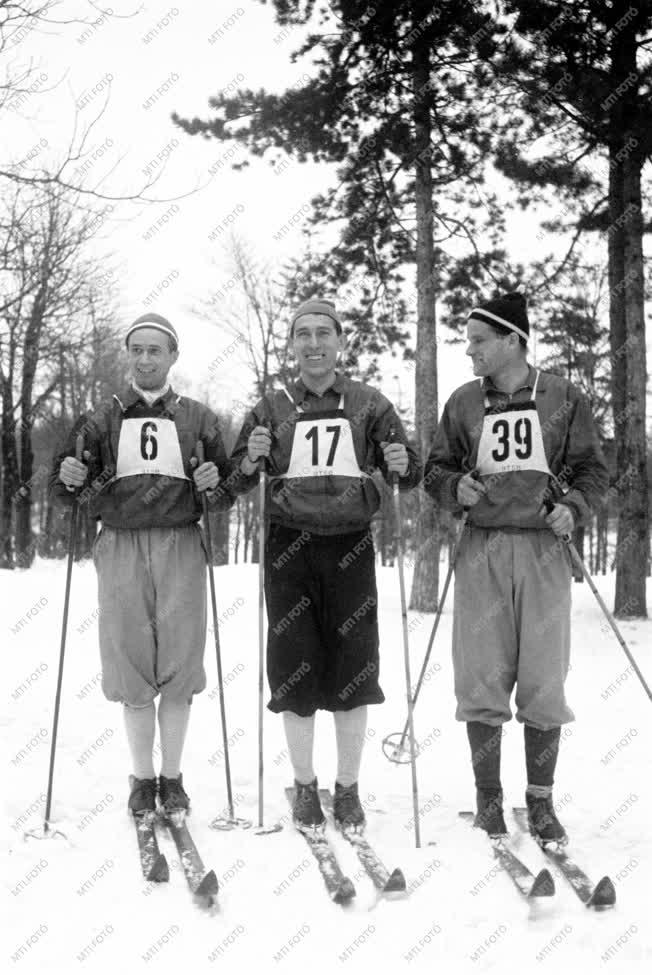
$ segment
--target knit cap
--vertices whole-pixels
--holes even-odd
[[[136,329],[144,327],[155,328],[163,332],[172,337],[177,348],[179,344],[177,332],[172,324],[164,317],[155,313],[146,313],[135,320],[128,328],[125,333],[125,345],[128,345],[128,340],[130,336]]]
[[[321,314],[329,317],[335,322],[337,333],[341,335],[342,327],[340,319],[336,311],[334,303],[326,299],[310,299],[301,303],[297,308],[292,316],[290,332],[292,333],[296,321],[300,316],[310,314]]]
[[[498,298],[482,302],[471,311],[467,320],[473,319],[489,325],[500,325],[513,331],[527,341],[529,337],[530,327],[527,312],[527,304],[525,295],[515,292],[503,295]]]

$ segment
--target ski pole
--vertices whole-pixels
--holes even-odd
[[[257,835],[266,834],[280,831],[281,825],[276,823],[268,827],[264,827],[264,708],[263,703],[265,660],[265,552],[266,530],[265,518],[266,504],[267,472],[265,457],[259,459],[259,524],[258,621],[259,652],[258,661],[258,824]],[[269,429],[267,420],[261,424]]]
[[[412,789],[415,841],[415,846],[419,849],[421,845],[420,836],[419,807],[416,762],[416,753],[413,716],[413,704],[411,686],[407,608],[404,573],[401,509],[398,474],[393,471],[392,478],[392,485],[395,521],[395,535],[401,606],[404,659],[408,715],[407,722],[409,737]]]
[[[412,711],[416,706],[417,700],[425,677],[432,649],[457,558],[459,548],[469,512],[469,508],[464,508],[440,600],[436,615],[429,639],[421,670],[412,700]],[[403,757],[406,738],[409,730],[409,718],[408,718],[401,733],[395,732],[385,737],[382,742],[383,752],[389,760],[401,764],[406,761]],[[398,744],[392,741],[400,734]]]
[[[266,485],[267,481],[265,459],[261,458],[259,464],[259,564],[258,581],[259,585],[258,614],[258,640],[259,644],[258,669],[258,826],[262,829],[264,822],[264,768],[263,727],[264,713],[263,704],[265,651],[264,636],[264,589],[265,567],[265,515]]]
[[[649,699],[652,700],[652,692],[637,664],[620,631],[613,616],[604,602],[573,542],[570,534],[567,533],[561,536],[568,548],[574,561],[579,567],[585,580],[589,586],[613,631],[619,643],[631,664],[643,687]],[[549,514],[555,506],[550,499],[546,498],[543,503],[546,510]]]
[[[215,587],[213,560],[213,551],[209,517],[208,502],[205,491],[201,491],[201,495],[206,544],[210,592],[211,600],[217,668],[219,701],[220,705],[227,797],[229,814],[228,819],[219,816],[210,824],[214,829],[228,829],[239,823],[234,816],[234,812],[228,744],[222,669]],[[205,457],[203,441],[197,441],[195,452],[199,467],[204,463]]]
[[[59,717],[63,675],[72,572],[77,536],[78,500],[78,493],[75,488],[71,509],[68,542],[66,578],[57,683],[56,687],[52,735],[50,752],[48,782],[43,829],[44,839],[50,831],[50,818],[53,789],[54,770]],[[83,434],[79,433],[76,438],[75,453],[76,460],[81,461],[83,457],[84,441]],[[51,835],[63,835],[58,830]]]

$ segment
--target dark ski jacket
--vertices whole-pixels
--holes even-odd
[[[267,508],[270,522],[323,535],[331,535],[358,531],[366,528],[380,504],[379,490],[371,477],[351,478],[328,474],[314,477],[284,478],[290,460],[296,420],[336,409],[343,393],[343,414],[350,422],[355,453],[359,468],[369,475],[378,469],[389,482],[381,444],[391,440],[405,444],[408,452],[409,464],[406,475],[399,479],[400,490],[414,488],[422,478],[422,466],[414,449],[409,443],[402,424],[390,401],[373,387],[337,374],[333,384],[321,397],[307,389],[301,378],[285,390],[276,391],[260,400],[246,417],[232,454],[232,460],[237,468],[247,452],[248,437],[256,426],[268,426],[272,435],[272,447],[268,465]],[[259,473],[233,481],[234,493],[245,493],[258,482]]]
[[[193,468],[190,462],[195,455],[197,441],[202,440],[206,460],[216,464],[221,480],[215,492],[206,492],[212,510],[226,510],[234,503],[235,495],[229,490],[228,482],[231,466],[226,456],[216,416],[210,409],[189,397],[178,395],[171,388],[150,407],[133,388],[129,389],[101,404],[95,411],[81,416],[72,428],[64,450],[55,458],[50,479],[51,494],[62,503],[71,503],[74,496],[59,479],[60,464],[66,456],[74,456],[77,435],[82,432],[85,450],[89,451],[89,478],[79,494],[80,504],[89,504],[91,512],[106,526],[121,529],[134,529],[158,527],[175,527],[197,522],[202,514],[202,501],[192,479]],[[157,474],[141,474],[115,479],[121,424],[124,419],[156,420],[157,417],[174,421],[178,436],[183,469],[189,480]]]
[[[540,371],[535,401],[539,416],[548,467],[567,491],[562,497],[549,475],[535,471],[515,471],[481,478],[489,490],[469,511],[469,522],[480,527],[547,528],[541,508],[545,496],[551,491],[553,501],[559,500],[571,509],[577,526],[586,523],[593,508],[607,495],[608,473],[587,398],[567,380],[553,374]],[[485,411],[485,394],[489,397],[490,407],[525,402],[531,399],[537,371],[531,365],[525,385],[509,396],[496,388],[488,377],[481,381],[476,379],[458,388],[446,403],[425,468],[424,488],[431,497],[444,507],[461,512],[456,493],[460,478],[475,467]]]

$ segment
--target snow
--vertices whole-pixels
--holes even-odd
[[[387,703],[372,708],[360,786],[367,809],[369,837],[390,869],[400,864],[413,888],[406,901],[379,902],[351,847],[340,837],[333,837],[345,872],[353,878],[359,895],[347,909],[331,904],[305,842],[292,828],[262,838],[251,831],[215,832],[208,824],[226,805],[213,638],[209,631],[206,655],[208,690],[195,699],[184,760],[184,779],[195,806],[189,825],[207,867],[214,867],[220,882],[219,910],[210,916],[194,907],[169,837],[162,835],[161,846],[172,866],[169,885],[147,885],[140,873],[135,833],[126,813],[127,776],[130,768],[119,708],[106,701],[100,691],[95,573],[91,562],[74,566],[54,788],[53,821],[68,839],[23,840],[24,829],[42,826],[65,579],[64,563],[39,562],[29,571],[1,572],[6,682],[1,714],[5,760],[3,872],[6,890],[2,943],[5,971],[54,972],[235,971],[253,965],[261,972],[405,971],[455,973],[570,970],[649,972],[652,953],[649,888],[645,881],[652,857],[650,704],[586,584],[573,584],[573,663],[566,690],[578,720],[565,728],[555,790],[574,853],[595,881],[608,872],[618,888],[616,909],[598,914],[586,909],[561,877],[555,897],[532,910],[496,866],[485,838],[458,819],[457,810],[472,807],[473,787],[464,725],[455,722],[450,655],[451,604],[444,611],[429,673],[415,713],[417,740],[428,743],[418,761],[422,849],[414,849],[410,768],[389,763],[380,749],[383,736],[402,729],[405,719],[405,687],[397,570],[378,568],[381,627],[381,680]],[[257,566],[237,565],[215,570],[218,600],[234,795],[238,815],[257,819]],[[283,789],[291,780],[280,718],[265,711],[265,822],[271,823],[288,814]],[[521,728],[509,722],[503,744],[503,782],[508,803],[523,803],[524,763]],[[334,735],[330,715],[318,715],[315,764],[322,786],[332,786],[335,770]],[[622,632],[648,680],[652,680],[652,622],[621,622]],[[433,618],[411,613],[412,677],[417,679]],[[535,874],[546,862],[531,838],[517,836],[520,853]],[[613,576],[595,580],[608,605],[612,605]]]

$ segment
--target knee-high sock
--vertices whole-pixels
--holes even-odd
[[[162,761],[160,774],[167,778],[177,778],[180,773],[180,765],[189,719],[191,705],[184,701],[172,700],[162,695],[159,705],[158,714],[161,744]]]
[[[527,777],[528,783],[527,792],[533,795],[551,795],[560,742],[561,727],[554,727],[544,731],[525,724],[524,731]]]
[[[358,781],[359,773],[367,723],[367,706],[365,705],[346,711],[339,711],[334,713],[338,758],[336,779],[339,784],[345,787],[351,786]]]
[[[480,722],[467,722],[467,733],[470,746],[476,789],[501,789],[500,777],[502,726],[493,726]]]
[[[127,739],[132,758],[133,772],[136,778],[141,779],[153,778],[155,775],[152,756],[155,732],[155,721],[156,715],[154,703],[152,701],[148,706],[135,708],[125,704],[123,708],[124,720]]]
[[[315,715],[304,717],[298,715],[290,711],[283,711],[284,726],[291,763],[293,767],[295,780],[301,784],[310,784],[315,778],[313,763],[313,750]]]

